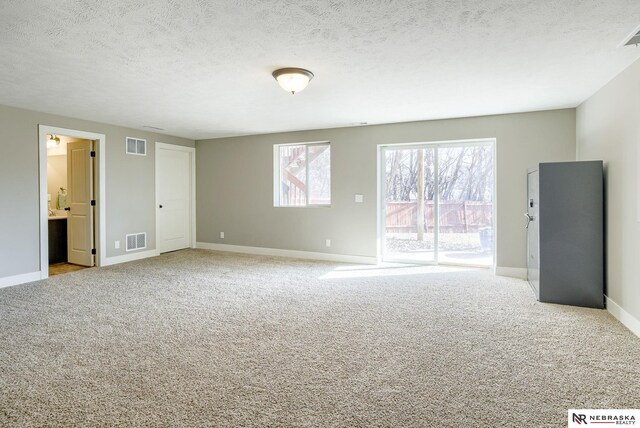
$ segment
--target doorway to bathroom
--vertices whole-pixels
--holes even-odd
[[[49,276],[94,266],[94,215],[93,211],[94,201],[93,176],[95,153],[92,140],[76,138],[62,135],[47,134],[47,180],[49,263]]]
[[[100,197],[104,195],[104,191],[100,165],[100,148],[104,143],[104,135],[44,126],[40,125],[40,185],[41,207],[41,265],[40,274],[42,278],[63,273],[71,272],[98,265],[103,252],[99,252],[104,223],[100,226],[99,220],[104,218],[104,205]]]

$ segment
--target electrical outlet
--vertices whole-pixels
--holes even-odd
[[[326,247],[331,247],[331,241],[330,239],[326,239],[325,243]]]
[[[225,238],[225,234],[224,232],[220,232],[220,238],[223,239]]]
[[[115,249],[119,249],[120,247],[120,241],[115,241]]]
[[[355,194],[355,198],[354,199],[355,203],[363,203],[363,194]]]

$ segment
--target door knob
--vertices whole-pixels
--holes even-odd
[[[163,208],[163,205],[159,205],[159,208]]]
[[[72,209],[69,207],[65,207],[64,209],[65,211],[69,211]]]

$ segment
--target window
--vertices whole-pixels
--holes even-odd
[[[330,145],[328,141],[318,143],[292,144],[274,145],[274,206],[324,206],[331,204],[330,153]]]

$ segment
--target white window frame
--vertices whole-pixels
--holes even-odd
[[[331,145],[330,141],[316,141],[314,142],[302,142],[278,144],[274,144],[273,153],[273,203],[275,208],[301,208],[330,207],[332,195],[330,198],[330,204],[309,204],[309,177],[308,152],[310,146],[328,145],[331,153]],[[306,176],[305,180],[305,184],[307,188],[305,192],[305,205],[281,205],[280,197],[281,191],[280,147],[284,146],[305,146],[305,160],[306,164],[305,169]],[[332,178],[331,157],[330,155],[329,166],[330,187],[332,187]],[[330,196],[333,193],[330,189]]]

